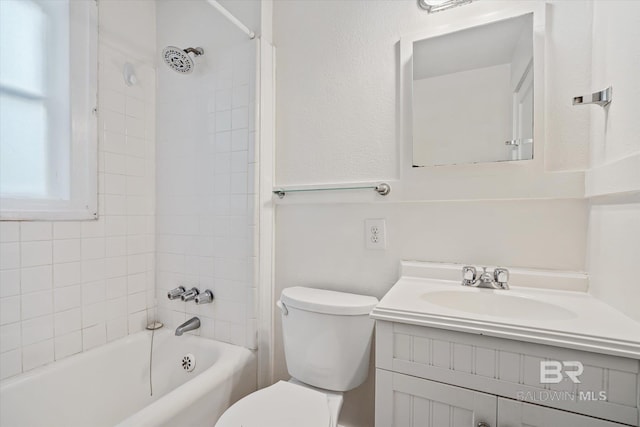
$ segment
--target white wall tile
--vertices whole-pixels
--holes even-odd
[[[67,311],[59,312],[54,315],[54,331],[56,336],[67,334],[74,331],[79,331],[82,327],[82,313],[80,308],[75,308]]]
[[[124,276],[120,277],[111,278],[106,280],[106,298],[109,299],[118,298],[127,295],[127,277]]]
[[[106,344],[106,327],[104,323],[100,323],[84,329],[82,331],[82,342],[84,351],[92,349],[100,346]]]
[[[0,269],[13,269],[20,268],[20,243],[0,243]]]
[[[141,273],[137,274],[132,274],[127,277],[127,293],[130,294],[141,292],[145,290],[146,286],[146,277],[145,273]]]
[[[106,297],[106,291],[105,286],[106,282],[103,280],[99,280],[99,281],[83,283],[82,288],[82,301],[84,305],[92,304],[97,302],[104,301]]]
[[[21,300],[21,296],[12,296],[10,297],[0,298],[0,325],[3,325],[20,321]]]
[[[55,313],[79,307],[82,305],[82,296],[81,285],[66,286],[68,287],[56,288],[54,291],[54,309]]]
[[[81,259],[81,239],[67,239],[63,240],[53,240],[53,263],[61,263],[77,261]]]
[[[241,85],[233,87],[232,98],[232,108],[242,107],[246,107],[249,103],[249,85]]]
[[[21,349],[18,349],[0,354],[0,379],[4,379],[20,373],[22,370],[22,354]]]
[[[144,310],[146,307],[146,292],[138,292],[140,293],[130,294],[127,299],[127,303],[128,311],[130,314],[138,312]]]
[[[234,108],[232,111],[232,129],[243,129],[248,127],[249,119],[248,107],[242,107],[240,108]]]
[[[21,243],[20,254],[22,267],[26,267],[50,264],[52,263],[52,240],[42,241],[25,242]]]
[[[233,151],[243,151],[248,150],[248,129],[234,129],[231,134],[232,136],[232,142],[231,146]]]
[[[116,257],[105,258],[105,276],[107,279],[126,275],[127,271],[127,260],[126,256],[120,256]]]
[[[81,223],[77,222],[53,222],[53,239],[66,239],[81,238]]]
[[[85,305],[83,305],[82,310],[82,325],[83,329],[89,327],[104,323],[106,318],[106,301],[101,301],[96,303]]]
[[[216,113],[215,118],[215,126],[216,132],[229,131],[232,129],[232,114],[230,110],[225,111],[220,111]]]
[[[83,238],[100,237],[104,236],[105,230],[105,221],[100,219],[97,221],[85,221],[81,223],[82,232],[81,233],[81,237]]]
[[[21,311],[21,318],[24,320],[42,316],[53,313],[53,291],[45,291],[43,292],[36,292],[23,295],[21,301],[22,306]]]
[[[115,236],[111,237],[107,237],[105,240],[105,253],[107,257],[115,257],[125,255],[127,254],[126,237],[124,236]]]
[[[59,360],[82,351],[82,335],[81,331],[77,331],[64,335],[56,336],[54,340],[54,350],[55,360]]]
[[[83,238],[81,241],[81,256],[83,260],[94,259],[101,259],[105,257],[105,240],[102,236],[98,238]]]
[[[232,91],[229,87],[228,89],[224,89],[216,91],[215,96],[215,101],[216,111],[231,110],[232,104]]]
[[[20,239],[20,223],[13,221],[4,221],[0,223],[0,243],[13,242],[18,242]]]
[[[147,318],[146,311],[141,311],[134,313],[130,314],[128,318],[128,326],[129,334],[135,333],[144,330],[146,326],[147,322]]]
[[[126,99],[126,103],[125,110],[127,116],[143,119],[144,118],[145,108],[143,101],[133,97],[129,96]]]
[[[24,242],[26,241],[30,241],[51,240],[52,236],[52,223],[48,222],[27,221],[25,222],[21,222],[20,227],[20,240]]]
[[[24,320],[22,323],[22,345],[24,346],[39,342],[53,337],[53,315],[48,315],[32,319]]]
[[[128,325],[127,317],[123,316],[115,319],[108,320],[106,324],[107,341],[112,341],[123,337],[127,335],[127,331]]]
[[[106,317],[107,321],[119,318],[126,317],[128,313],[127,310],[127,297],[120,297],[113,299],[107,300],[106,305]]]
[[[126,224],[127,216],[105,216],[105,232],[107,236],[121,236],[126,234]]]
[[[20,348],[21,344],[21,326],[19,322],[0,326],[0,353]]]
[[[82,261],[81,265],[82,271],[82,279],[84,283],[101,280],[105,278],[105,259],[97,259],[95,260],[90,260]]]
[[[47,265],[43,266],[25,268],[21,269],[21,288],[22,294],[27,294],[27,293],[40,291],[52,288],[52,284],[53,274],[51,265]]]
[[[20,276],[21,272],[18,268],[13,270],[0,270],[0,298],[11,296],[20,295]]]
[[[54,264],[53,269],[53,281],[54,287],[62,287],[71,285],[81,283],[82,278],[81,271],[81,262],[70,262],[72,263]]]
[[[23,369],[27,371],[54,361],[54,343],[53,339],[48,339],[48,340],[35,343],[31,345],[25,345],[22,350],[22,357]]]

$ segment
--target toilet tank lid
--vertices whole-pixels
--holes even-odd
[[[341,315],[362,315],[369,314],[379,301],[375,297],[313,288],[303,287],[291,287],[282,290],[281,300],[286,306],[317,313]]]

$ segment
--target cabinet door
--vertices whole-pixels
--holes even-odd
[[[380,369],[376,369],[376,427],[477,427],[479,423],[486,423],[486,427],[495,427],[497,398],[491,395]]]
[[[586,416],[549,408],[508,399],[498,398],[498,427],[556,427],[560,426],[565,427],[626,427],[622,424],[606,421]]]

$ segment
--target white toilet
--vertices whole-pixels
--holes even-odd
[[[303,287],[292,287],[284,290],[277,304],[281,310],[284,347],[288,371],[292,378],[289,382],[281,381],[247,396],[230,407],[217,422],[216,427],[336,427],[343,400],[342,393],[355,388],[362,384],[367,378],[374,321],[369,318],[369,313],[379,301],[374,297]]]

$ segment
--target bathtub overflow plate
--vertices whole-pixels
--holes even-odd
[[[181,363],[183,369],[188,372],[192,372],[195,368],[196,364],[195,356],[190,353],[183,356]]]

